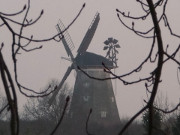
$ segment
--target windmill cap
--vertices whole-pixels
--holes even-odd
[[[94,53],[89,52],[85,52],[83,53],[82,54],[77,56],[76,59],[76,63],[79,67],[87,69],[85,68],[92,68],[96,69],[97,68],[102,69],[105,67],[102,64],[103,62],[106,67],[111,69],[114,68],[113,63],[113,62],[104,57],[100,55],[98,55]]]

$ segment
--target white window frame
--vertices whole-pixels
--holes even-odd
[[[87,88],[91,85],[90,84],[89,82],[86,82],[82,85]]]
[[[106,118],[107,117],[107,113],[108,112],[104,111],[99,112],[101,113],[101,118]]]
[[[90,98],[90,96],[83,96],[83,100],[86,102],[88,102]]]

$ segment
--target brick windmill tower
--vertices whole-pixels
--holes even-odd
[[[100,19],[99,13],[97,13],[94,18],[77,52],[78,52],[76,57],[73,56],[71,50],[71,44],[68,44],[70,37],[65,36],[62,40],[67,53],[71,57],[72,65],[68,69],[59,85],[56,93],[52,96],[51,100],[55,99],[57,93],[61,88],[64,82],[68,77],[70,73],[73,69],[76,70],[77,74],[74,87],[74,90],[70,107],[70,109],[62,124],[62,128],[60,131],[62,135],[86,135],[87,133],[91,134],[104,135],[115,135],[118,133],[120,120],[115,98],[114,94],[111,80],[100,81],[95,79],[90,78],[77,68],[79,66],[80,68],[91,76],[99,78],[105,78],[109,77],[109,74],[104,72],[104,68],[102,65],[102,61],[108,68],[112,69],[115,68],[113,62],[106,58],[102,56],[92,53],[86,51],[94,35]],[[60,33],[64,28],[63,24],[61,23],[57,25],[57,28]]]

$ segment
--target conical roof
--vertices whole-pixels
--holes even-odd
[[[105,67],[101,64],[104,63],[106,66],[107,67],[111,69],[114,68],[113,63],[113,62],[102,56],[94,53],[88,52],[84,52],[84,53],[76,57],[76,63],[79,67],[84,68],[103,68]]]

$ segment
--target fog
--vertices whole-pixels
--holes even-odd
[[[139,16],[143,14],[140,6],[133,0],[113,0],[109,1],[99,0],[90,0],[92,1],[82,0],[75,1],[71,0],[31,0],[30,13],[28,17],[29,19],[38,17],[42,9],[44,13],[40,20],[34,25],[24,30],[24,35],[29,36],[33,35],[35,39],[42,39],[50,37],[57,33],[55,26],[60,18],[66,27],[72,21],[79,11],[84,3],[87,3],[81,14],[72,26],[68,30],[75,46],[73,53],[75,56],[78,48],[96,12],[100,12],[100,21],[92,41],[87,51],[105,56],[106,52],[104,50],[103,52],[104,42],[108,37],[112,37],[118,40],[121,47],[119,50],[118,59],[118,67],[114,72],[119,75],[129,72],[139,65],[147,56],[150,50],[152,39],[144,39],[138,36],[134,33],[123,26],[117,18],[116,8],[125,12],[126,13],[130,12],[130,15]],[[21,83],[27,87],[34,89],[38,91],[46,87],[48,83],[51,79],[56,79],[61,80],[67,68],[72,63],[60,58],[63,57],[68,57],[61,42],[50,41],[45,43],[32,43],[29,48],[43,45],[43,48],[29,53],[22,52],[18,57],[18,78]],[[131,116],[137,112],[144,104],[143,99],[147,99],[146,90],[143,83],[125,86],[120,80],[113,80],[114,91],[119,111],[120,117]],[[159,88],[159,95],[167,96],[170,104],[175,104],[179,102],[180,91],[180,87],[177,80],[177,65],[172,62],[167,63],[169,64],[165,64],[162,76],[162,82]],[[167,14],[173,30],[179,34],[180,27],[179,10],[179,0],[170,0],[167,9]],[[11,54],[11,41],[12,39],[10,34],[6,28],[2,28],[0,35],[0,40],[6,44],[2,52],[7,63],[10,67],[11,73],[13,73],[13,68]],[[1,12],[10,13],[23,8],[25,1],[17,0],[18,1],[8,0],[5,1],[1,0]],[[171,36],[167,28],[162,25],[162,32],[164,44],[169,44],[168,52],[171,54],[178,45],[180,40],[177,39]],[[148,75],[156,65],[154,65],[147,63],[142,70],[142,73],[138,73],[128,77],[127,80],[135,80]],[[136,28],[144,31],[151,27],[151,17],[145,21],[136,22]],[[76,75],[73,71],[66,82],[72,87],[74,87],[75,77]],[[19,99],[18,98],[20,109],[25,102],[26,97],[17,92]],[[124,20],[131,25],[132,20]],[[2,83],[0,83],[0,91],[3,91]],[[18,26],[13,26],[13,28],[18,30]],[[21,16],[16,19],[21,20],[23,16]],[[161,8],[157,11],[161,12]]]

